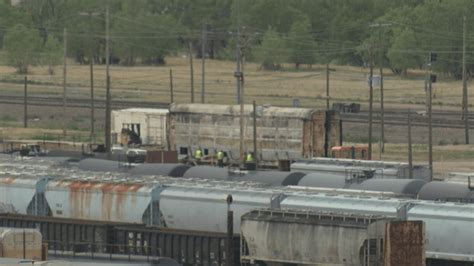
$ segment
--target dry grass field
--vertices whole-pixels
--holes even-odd
[[[325,105],[326,75],[324,66],[315,65],[311,68],[304,67],[300,71],[296,71],[289,65],[282,71],[262,71],[257,64],[247,63],[244,65],[245,81],[245,101],[249,103],[254,100],[261,104],[292,105],[292,98],[299,98],[303,106],[321,107]],[[127,67],[111,66],[112,93],[113,99],[122,99],[155,102],[170,102],[169,81],[169,70],[173,69],[173,80],[175,91],[175,102],[190,102],[190,72],[188,59],[184,57],[167,58],[167,65],[154,67],[144,66]],[[423,71],[409,73],[408,79],[393,75],[390,70],[385,69],[385,97],[387,106],[412,108],[425,102]],[[331,73],[331,98],[335,101],[354,101],[366,104],[368,100],[367,69],[347,66],[330,66],[337,71]],[[206,60],[206,102],[229,104],[235,102],[235,79],[233,75],[236,64],[228,61]],[[31,95],[62,95],[62,66],[57,66],[54,75],[49,75],[46,67],[33,67],[28,77],[31,83],[29,89]],[[450,109],[461,105],[461,81],[445,80],[441,76],[434,86],[434,103],[436,109]],[[71,61],[68,70],[68,97],[89,97],[90,74],[88,65],[76,65]],[[3,65],[0,69],[0,86],[2,93],[9,94],[21,93],[23,86],[21,82],[23,77],[15,74],[15,69]],[[105,96],[105,66],[95,66],[95,85],[98,99]],[[200,101],[201,81],[201,60],[194,59],[194,77],[195,101]],[[379,99],[379,91],[377,87],[374,92],[375,99]],[[472,88],[470,96],[474,96]]]
[[[313,107],[325,107],[325,98],[326,82],[325,66],[316,65],[311,68],[304,67],[296,72],[290,64],[281,71],[262,71],[257,64],[247,63],[244,65],[245,81],[245,102],[256,100],[258,104],[268,104],[290,106],[294,98],[300,99],[302,106]],[[112,94],[113,99],[153,102],[170,102],[169,81],[169,72],[172,68],[175,97],[175,101],[181,103],[190,102],[190,71],[188,58],[183,56],[167,58],[167,65],[154,67],[144,66],[127,67],[121,66],[111,66]],[[69,108],[65,114],[60,109],[44,107],[30,107],[30,126],[38,129],[14,129],[22,125],[22,106],[0,105],[0,130],[4,139],[53,139],[62,132],[61,128],[66,125],[69,135],[87,136],[89,128],[89,110],[80,108]],[[434,143],[438,145],[434,148],[435,170],[439,176],[452,171],[474,171],[474,146],[458,145],[445,145],[461,143],[463,139],[462,130],[435,130]],[[406,79],[393,74],[385,68],[385,98],[387,107],[424,109],[424,71],[412,71]],[[331,66],[335,71],[330,73],[331,101],[359,102],[366,108],[369,94],[367,82],[368,69],[345,66]],[[233,75],[236,66],[233,62],[213,60],[206,60],[206,103],[235,104],[235,79]],[[29,75],[29,95],[62,97],[62,66],[57,66],[54,75],[49,75],[46,67],[33,67]],[[434,110],[459,110],[461,102],[461,82],[438,77],[439,82],[434,85]],[[76,65],[71,60],[68,69],[68,85],[67,96],[73,98],[89,98],[89,89],[90,77],[88,65]],[[386,133],[387,147],[381,159],[406,161],[407,155],[405,140],[405,130],[401,127],[388,127]],[[23,76],[17,75],[12,67],[0,66],[0,95],[23,95]],[[425,129],[419,129],[414,136],[416,140],[414,159],[419,162],[426,162],[427,154]],[[346,140],[352,142],[363,142],[366,132],[366,125],[355,124],[344,127]],[[96,99],[105,99],[105,66],[95,66]],[[200,102],[201,80],[201,60],[194,59],[195,102]],[[98,109],[96,126],[98,130],[97,135],[99,142],[103,133],[103,112]],[[378,108],[379,90],[375,87],[374,96]],[[375,144],[374,158],[378,158],[378,146]],[[470,99],[474,99],[474,91],[470,85]],[[378,134],[378,126],[373,129]]]

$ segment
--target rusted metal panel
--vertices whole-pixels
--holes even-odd
[[[384,262],[384,266],[396,266],[400,265],[409,266],[424,266],[426,261],[425,254],[425,229],[423,221],[398,221],[396,222],[387,223],[385,227]]]
[[[257,129],[258,156],[260,160],[275,163],[279,160],[289,160],[320,155],[324,153],[325,136],[326,132],[325,119],[325,112],[314,109],[306,108],[258,107],[256,123]],[[234,152],[239,150],[240,128],[240,108],[236,106],[189,104],[175,104],[170,107],[170,133],[176,147],[206,148],[212,150],[221,149]],[[245,151],[253,150],[253,130],[252,115],[253,109],[249,104],[244,110],[244,147]]]
[[[325,112],[319,111],[316,113],[314,113],[311,120],[313,128],[313,144],[311,157],[320,156],[324,156],[324,146],[326,133],[325,120],[326,119]]]
[[[147,150],[146,162],[149,163],[178,163],[178,156],[176,151],[155,150],[149,150],[148,152]]]
[[[49,183],[45,194],[51,208],[53,217],[57,217],[103,221],[138,223],[150,223],[150,221],[144,218],[144,214],[150,204],[156,200],[158,185],[134,183],[123,183],[88,181],[54,181]]]
[[[340,145],[340,132],[341,134],[340,126],[340,122],[341,118],[340,117],[340,113],[335,111],[327,111],[325,116],[329,116],[327,121],[329,122],[326,128],[328,136],[328,145],[329,151],[331,147],[332,147]]]

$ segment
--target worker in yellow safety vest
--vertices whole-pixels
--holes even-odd
[[[221,169],[224,165],[224,153],[221,149],[219,152],[218,150],[217,157],[218,163],[218,167],[221,167]]]
[[[255,164],[253,156],[253,154],[252,152],[248,152],[245,157],[245,168],[248,170],[255,170]]]
[[[202,157],[202,152],[201,148],[197,148],[199,149],[196,149],[195,154],[194,156],[195,160],[200,161]]]
[[[253,162],[253,157],[251,152],[247,153],[245,161],[247,162],[245,163]]]

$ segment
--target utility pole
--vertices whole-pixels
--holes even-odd
[[[90,104],[91,112],[90,114],[91,118],[90,124],[91,122],[90,137],[91,141],[96,138],[95,137],[95,121],[94,88],[94,74],[93,70],[94,60],[94,55],[92,37],[90,37],[91,39],[89,55],[90,75],[90,97],[91,102]],[[102,13],[94,12],[79,12],[80,17],[81,16],[88,16],[89,18],[89,35],[93,36],[92,35],[92,17],[100,15]]]
[[[427,66],[429,74],[427,84],[428,82],[428,123],[429,131],[428,142],[429,156],[428,154],[429,159],[430,175],[430,182],[433,178],[433,150],[432,129],[432,73],[431,75],[432,62],[434,62],[433,57],[431,52],[430,52],[428,57],[428,61]]]
[[[329,110],[330,108],[330,74],[329,63],[327,63],[326,66],[326,110]]]
[[[231,208],[231,205],[233,201],[233,198],[231,194],[228,194],[226,199],[227,205],[227,243],[226,250],[227,254],[226,255],[226,265],[234,265],[234,256],[233,258],[234,250],[233,244],[234,236],[234,229],[233,216],[233,212]]]
[[[368,154],[368,160],[372,160],[372,141],[373,113],[373,58],[372,47],[370,47],[369,50],[370,64],[369,85],[369,133]]]
[[[64,28],[63,33],[63,43],[64,47],[63,54],[63,108],[62,113],[63,111],[63,116],[67,115],[66,114],[67,98],[67,87],[66,89],[67,83],[67,30],[68,29]],[[63,133],[65,136],[66,132],[66,127],[67,123],[66,122],[66,118],[64,117],[63,125]]]
[[[171,68],[169,72],[170,84],[170,102],[173,103],[174,103],[174,99],[173,84],[173,75],[172,70]]]
[[[206,24],[203,24],[202,29],[201,48],[202,69],[202,75],[201,94],[201,103],[205,104],[205,67],[206,47],[206,42],[207,38],[206,37],[207,33]]]
[[[240,36],[240,0],[236,0],[237,10],[237,26],[236,47],[236,71],[234,75],[236,78],[237,83],[236,92],[237,99],[237,103],[238,105],[241,101],[240,92],[241,94],[241,77],[242,73],[241,68],[241,57]]]
[[[383,61],[382,36],[382,28],[384,27],[388,27],[392,25],[392,23],[376,23],[369,26],[372,27],[377,27],[379,35],[378,38],[379,65],[380,79],[380,96],[381,124],[381,128],[380,154],[384,153],[385,148],[384,147],[384,92],[384,82]]]
[[[243,78],[242,76],[239,82],[240,84],[241,82],[240,95],[240,146],[241,162],[244,162],[244,151],[245,147],[244,142],[245,142],[244,135],[244,110],[244,87],[242,79]]]
[[[253,104],[253,156],[256,167],[256,169],[258,169],[258,165],[257,146],[257,109],[256,102],[254,99]]]
[[[384,139],[384,86],[383,88],[384,82],[383,61],[382,39],[382,28],[383,27],[379,26],[379,58],[380,90],[380,99],[381,119],[381,129],[380,127],[381,133],[381,137],[380,144],[381,142],[380,149],[380,154],[384,153],[385,148],[383,147],[385,146]]]
[[[27,77],[25,74],[24,81],[24,128],[27,128],[28,126],[27,120],[28,114],[28,110],[27,93]]]
[[[106,97],[106,114],[105,137],[105,144],[107,153],[110,158],[111,152],[111,94],[110,89],[111,84],[110,77],[110,51],[109,20],[109,8],[107,5],[106,10],[106,37],[105,35],[106,41]]]
[[[463,108],[463,116],[465,124],[465,143],[468,144],[470,143],[469,136],[469,122],[468,101],[467,76],[466,65],[466,37],[467,33],[466,20],[466,16],[464,16],[463,19],[463,47],[462,68],[462,74],[463,96],[463,100],[462,104]]]
[[[408,125],[408,153],[409,171],[409,178],[412,179],[413,177],[413,163],[412,146],[412,142],[411,123],[411,111],[409,108],[408,113],[407,121]]]
[[[193,46],[191,41],[189,41],[189,55],[190,73],[191,91],[190,90],[191,96],[191,103],[194,103],[194,78],[193,61],[193,55],[192,51],[193,47],[191,46]]]
[[[95,116],[94,95],[94,66],[93,68],[94,63],[94,59],[92,43],[91,41],[90,52],[90,57],[89,61],[90,65],[90,84],[91,114],[91,127],[90,131],[91,137],[91,142],[94,138],[95,132],[95,125],[94,127],[95,121]],[[92,13],[89,13],[89,33],[92,37]]]
[[[244,161],[244,95],[243,80],[243,76],[241,62],[240,27],[241,27],[240,22],[240,0],[236,0],[237,18],[237,25],[236,48],[236,71],[234,74],[237,84],[237,104],[240,104],[240,162],[243,163]]]
[[[432,181],[433,177],[433,148],[432,129],[432,84],[431,75],[430,78],[428,82],[428,90],[429,98],[428,109],[429,129],[429,164],[431,173],[430,177],[430,181]]]
[[[95,121],[95,115],[94,96],[94,84],[93,59],[93,55],[92,48],[91,46],[90,63],[90,87],[91,113],[91,130],[90,128],[91,140],[95,139],[94,138],[95,132],[95,125],[94,127]]]

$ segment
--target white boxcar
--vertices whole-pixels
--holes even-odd
[[[123,128],[131,129],[139,135],[143,144],[148,145],[155,145],[165,147],[167,146],[167,120],[169,109],[136,108],[132,108],[130,109],[116,110],[112,112],[111,122],[112,124],[112,136],[116,136],[117,143],[120,142],[120,136]]]

